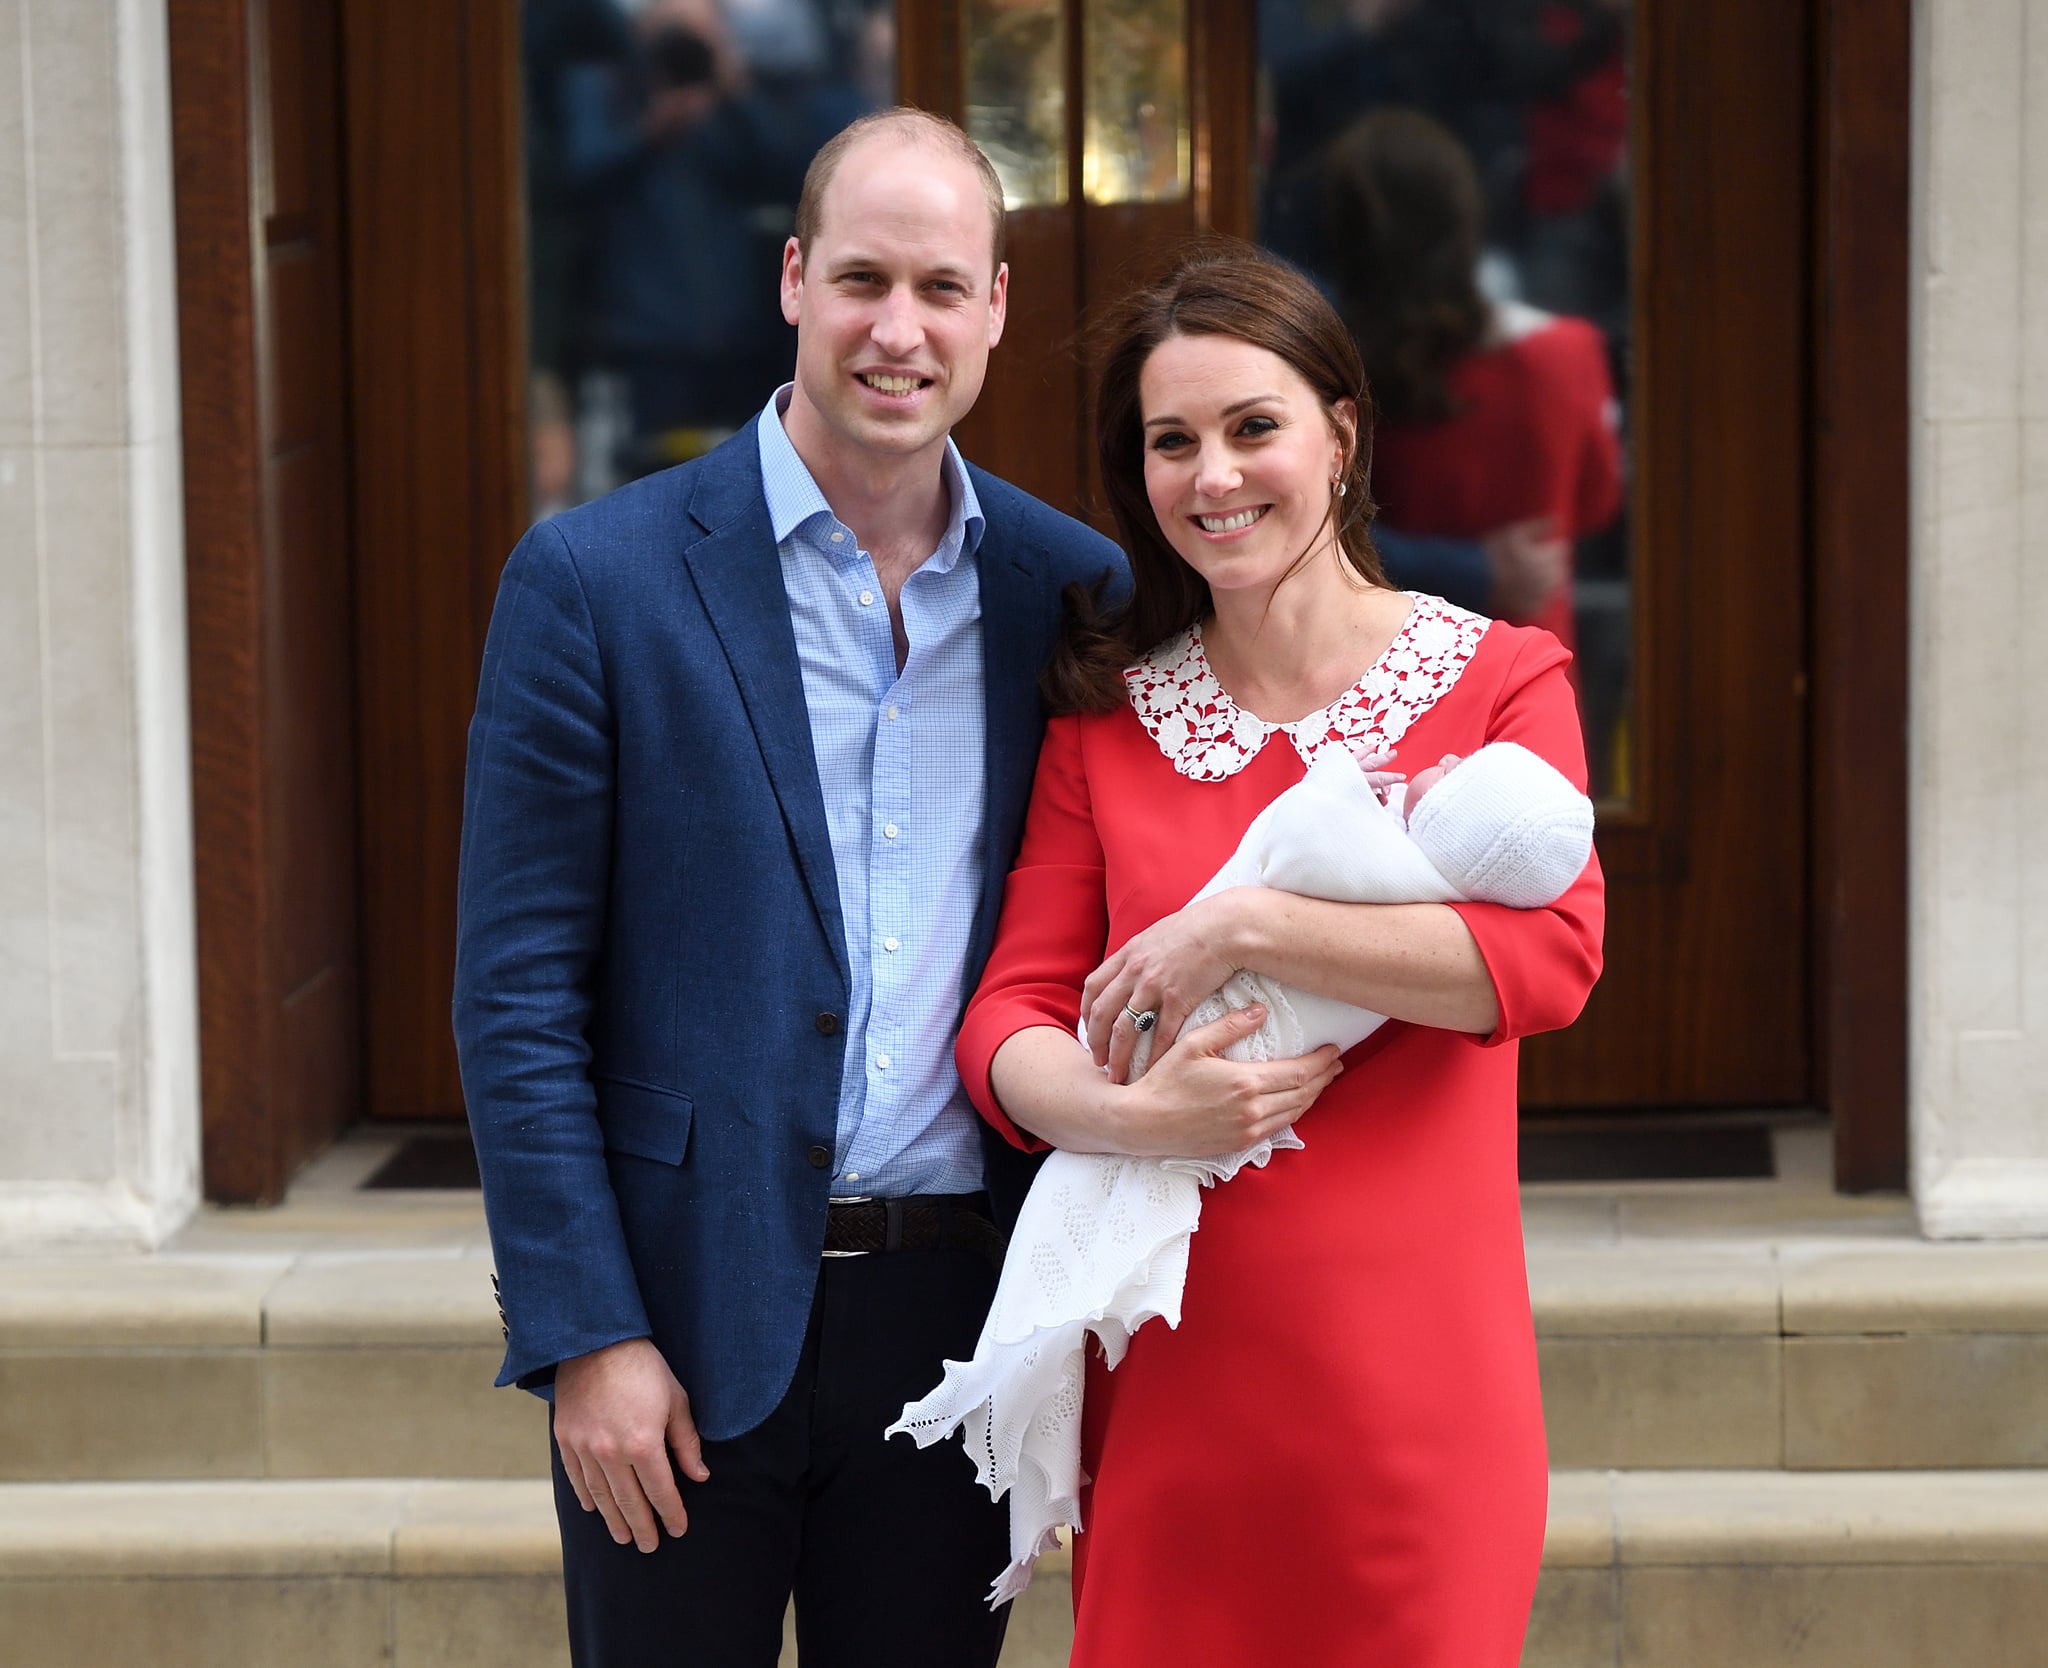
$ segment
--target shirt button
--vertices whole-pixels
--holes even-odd
[[[831,1161],[831,1151],[823,1144],[813,1144],[807,1149],[806,1158],[811,1167],[818,1169],[827,1168]]]
[[[884,826],[883,832],[886,838],[894,840],[897,836],[899,831],[898,827],[895,823],[891,822]]]
[[[844,542],[845,535],[843,531],[833,531],[830,535],[830,541],[836,544]]]
[[[876,1056],[875,1062],[877,1069],[885,1071],[891,1066],[891,1057],[884,1052]]]
[[[883,939],[883,947],[885,951],[893,953],[899,949],[899,942],[897,938],[890,936]]]
[[[874,598],[872,591],[864,590],[859,593],[859,602],[864,607],[872,605]]]
[[[819,1034],[829,1037],[837,1033],[840,1025],[839,1016],[830,1012],[824,1012],[817,1015],[814,1024]]]
[[[890,704],[886,709],[886,717],[891,721],[897,720],[899,716],[899,707],[895,704]]]
[[[858,1183],[861,1179],[860,1173],[849,1171],[846,1174],[844,1179],[851,1183]]]

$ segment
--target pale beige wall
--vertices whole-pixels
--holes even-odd
[[[167,48],[161,0],[0,0],[0,1248],[54,1238],[158,1239],[188,1213],[197,1199],[198,1148],[189,782]]]
[[[1915,1195],[1926,1231],[1941,1236],[2048,1234],[2048,0],[1923,0],[1916,6],[1912,465],[1914,501],[1912,580],[1911,1128]]]

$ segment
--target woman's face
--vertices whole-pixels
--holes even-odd
[[[1151,353],[1139,375],[1146,489],[1160,528],[1175,551],[1209,582],[1213,594],[1273,588],[1309,550],[1333,543],[1332,494],[1348,448],[1306,380],[1275,353],[1231,337],[1171,336]],[[1339,422],[1355,423],[1355,408],[1342,401]]]

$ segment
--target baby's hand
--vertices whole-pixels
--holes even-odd
[[[1362,743],[1346,743],[1351,755],[1364,773],[1369,786],[1383,806],[1389,802],[1389,790],[1396,784],[1407,780],[1404,772],[1383,769],[1395,756],[1391,751],[1372,749]]]

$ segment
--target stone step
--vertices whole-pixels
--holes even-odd
[[[1530,1275],[1552,1464],[1564,1467],[1866,1469],[2048,1466],[2048,1244],[1964,1245],[1888,1239],[1861,1246],[1824,1238],[1757,1248],[1645,1242],[1601,1247],[1531,1246]]]
[[[545,1410],[533,1397],[489,1388],[502,1349],[485,1255],[417,1246],[376,1252],[182,1253],[146,1258],[0,1263],[0,1480],[537,1476],[545,1467]],[[2048,1466],[2048,1245],[1931,1245],[1912,1239],[1815,1239],[1773,1244],[1531,1242],[1530,1273],[1553,1463],[1567,1467],[1866,1469]]]
[[[554,1527],[547,1487],[538,1481],[317,1481],[0,1484],[0,1668],[142,1663],[171,1668],[254,1662],[278,1668],[563,1668],[567,1661]],[[1550,1530],[1523,1668],[1747,1668],[1794,1661],[1804,1668],[2041,1668],[2048,1648],[2048,1493],[2035,1473],[2009,1471],[1801,1474],[1773,1471],[1554,1473]],[[1070,1629],[1066,1560],[1055,1554],[1018,1606],[1004,1668],[1055,1668],[1065,1662]]]

